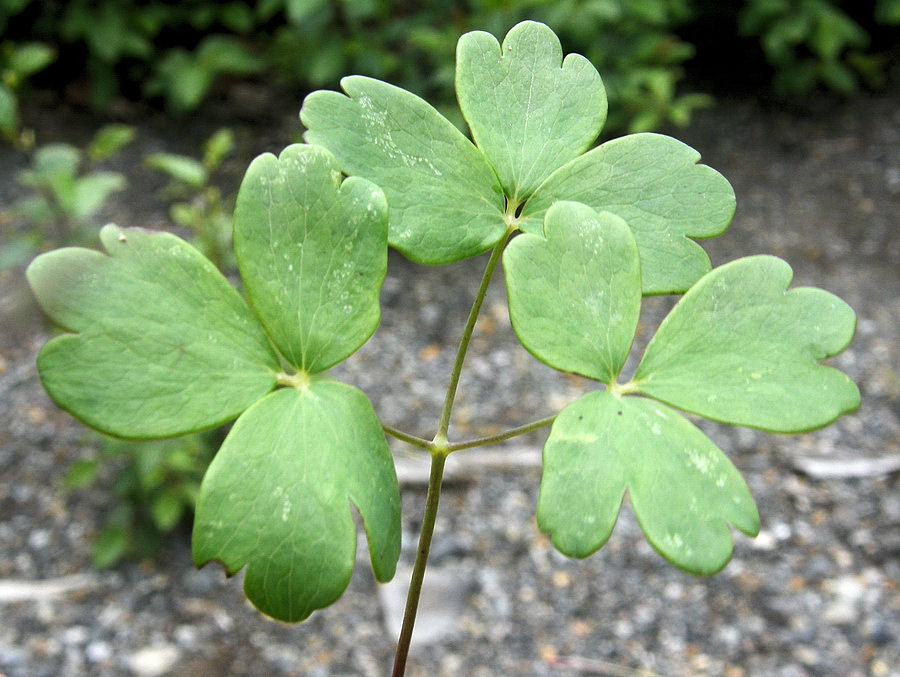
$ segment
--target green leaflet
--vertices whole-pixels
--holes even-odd
[[[504,200],[493,172],[481,154],[452,124],[425,101],[407,91],[380,81],[360,76],[343,77],[341,84],[347,95],[328,91],[316,91],[306,97],[300,114],[301,120],[308,129],[305,140],[328,148],[337,158],[344,172],[371,179],[385,191],[390,207],[389,243],[414,261],[431,264],[450,263],[482,252],[496,244],[507,228],[503,220]]]
[[[344,359],[370,336],[379,320],[378,293],[386,271],[387,209],[383,193],[361,177],[342,180],[334,158],[322,148],[298,145],[287,148],[280,157],[264,156],[252,163],[240,192],[235,238],[239,263],[260,324],[248,306],[209,261],[175,235],[107,226],[100,235],[108,254],[71,247],[38,257],[27,272],[34,291],[51,318],[75,334],[54,338],[42,350],[37,364],[46,388],[55,401],[88,424],[123,437],[164,437],[212,426],[241,415],[203,481],[193,536],[197,563],[220,559],[231,573],[249,563],[245,585],[248,597],[264,612],[285,621],[297,621],[335,600],[347,586],[355,558],[356,531],[350,505],[355,504],[365,522],[376,579],[392,578],[400,548],[399,488],[382,430],[368,399],[357,389],[309,375]],[[269,336],[302,373],[285,376]],[[173,504],[153,506],[158,521],[176,519]],[[296,383],[297,387],[270,392],[277,383]]]
[[[641,276],[637,246],[631,231],[622,219],[607,212],[599,214],[581,203],[557,202],[545,214],[544,237],[523,233],[509,244],[503,255],[503,260],[512,326],[523,345],[539,359],[558,370],[578,373],[607,383],[614,382],[628,355],[639,316],[641,299]]]
[[[512,28],[501,45],[486,32],[464,34],[458,43],[456,85],[462,111],[470,126],[477,148],[429,104],[407,91],[373,79],[355,76],[341,80],[345,93],[321,91],[308,95],[301,111],[307,141],[327,147],[336,156],[344,172],[369,178],[384,189],[390,208],[389,243],[418,263],[445,264],[478,254],[496,244],[509,225],[540,235],[545,210],[559,200],[583,202],[597,211],[610,211],[623,218],[634,232],[640,250],[644,294],[683,292],[710,268],[708,256],[689,237],[711,237],[725,231],[734,213],[734,193],[725,178],[698,162],[698,152],[675,140],[656,134],[640,134],[613,141],[585,153],[606,119],[606,95],[599,75],[585,58],[571,53],[563,60],[558,39],[546,25],[525,21]]]
[[[553,171],[586,150],[598,135],[606,119],[607,99],[600,76],[588,60],[577,54],[570,54],[564,58],[559,39],[547,25],[526,20],[511,28],[501,46],[491,33],[476,31],[462,35],[457,46],[456,89],[460,107],[476,142],[496,171],[507,194],[515,204],[520,204]]]
[[[38,367],[44,387],[58,405],[97,429],[117,436],[136,438],[166,437],[211,427],[232,419],[274,387],[279,361],[247,305],[212,264],[188,244],[173,235],[107,225],[99,235],[108,255],[84,248],[64,248],[39,256],[28,268],[27,277],[42,307],[55,322],[73,333],[51,339],[39,353]]]
[[[780,432],[796,432],[821,427],[859,406],[859,393],[855,384],[843,373],[817,362],[840,352],[851,342],[855,328],[855,313],[839,298],[815,287],[786,290],[793,274],[788,264],[770,255],[741,258],[713,270],[689,290],[667,317],[648,346],[634,379],[643,393],[678,407],[719,421]]]
[[[355,562],[356,532],[350,502],[362,516],[368,538],[372,567],[379,582],[392,578],[400,549],[400,508],[399,489],[393,465],[381,427],[366,396],[354,388],[336,382],[314,379],[307,387],[276,390],[239,417],[204,478],[196,512],[193,543],[195,563],[200,566],[211,560],[221,561],[231,575],[247,564],[244,586],[246,595],[261,612],[283,621],[296,622],[335,601],[347,587]]]
[[[733,190],[724,177],[708,166],[697,164],[700,155],[693,149],[671,137],[643,132],[607,142],[573,160],[549,176],[523,207],[521,228],[527,232],[540,233],[544,211],[558,200],[579,201],[599,211],[610,211],[624,219],[634,232],[640,250],[644,295],[683,292],[711,267],[705,251],[688,237],[714,237],[727,229],[736,208]]]
[[[387,268],[387,207],[382,190],[368,181],[354,176],[343,181],[335,159],[325,148],[297,144],[287,147],[278,158],[268,153],[256,158],[247,170],[238,195],[234,219],[235,254],[252,306],[282,354],[294,367],[312,374],[323,370],[348,357],[371,336],[380,321],[379,292]]]
[[[751,536],[759,531],[759,518],[747,485],[722,452],[696,427],[668,407],[643,398],[618,397],[605,391],[595,391],[570,404],[557,416],[544,449],[544,467],[537,514],[539,528],[550,535],[555,548],[572,557],[586,557],[604,545],[613,529],[626,489],[639,524],[653,547],[673,564],[691,573],[709,575],[723,568],[733,549],[728,523]]]
[[[602,546],[610,535],[626,489],[642,529],[653,546],[676,566],[697,574],[715,574],[729,559],[732,547],[727,523],[751,535],[758,530],[758,518],[746,485],[724,455],[692,424],[664,405],[640,397],[622,397],[620,393],[639,392],[685,410],[721,421],[790,433],[822,426],[859,405],[859,391],[845,374],[817,362],[846,348],[854,333],[855,315],[843,301],[823,290],[804,288],[786,291],[792,272],[785,262],[767,255],[740,259],[709,272],[690,289],[661,324],[631,382],[622,386],[613,381],[625,359],[635,326],[640,281],[635,247],[627,251],[621,219],[575,203],[557,203],[547,211],[543,238],[525,233],[509,245],[506,258],[511,321],[523,344],[539,358],[558,369],[575,371],[610,384],[610,390],[591,393],[565,408],[556,419],[544,449],[544,469],[538,511],[538,524],[563,554],[583,558]],[[579,213],[591,227],[576,225]],[[600,244],[603,255],[594,255],[591,247]],[[618,234],[619,250],[613,249],[613,234]]]

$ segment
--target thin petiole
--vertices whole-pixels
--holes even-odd
[[[430,441],[405,432],[382,423],[382,428],[386,434],[414,446],[430,451],[433,449],[433,443]]]
[[[473,439],[455,443],[449,443],[447,446],[448,452],[457,451],[481,446],[485,446],[510,439],[539,429],[548,425],[552,424],[556,417],[556,414],[536,421],[513,428],[502,433]]]
[[[445,439],[449,428],[452,409],[464,360],[466,355],[469,343],[489,285],[502,253],[511,235],[518,229],[512,223],[493,250],[482,279],[461,338],[442,410],[436,439],[441,438]]]

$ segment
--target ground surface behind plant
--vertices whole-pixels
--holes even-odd
[[[861,385],[863,408],[825,431],[795,436],[779,436],[709,425],[705,427],[744,473],[758,503],[764,527],[755,542],[737,534],[734,560],[713,579],[695,579],[668,566],[646,544],[626,507],[607,548],[581,562],[556,554],[534,526],[542,435],[515,441],[481,462],[475,451],[458,453],[458,470],[445,489],[428,579],[452,590],[425,611],[446,611],[454,634],[439,644],[414,647],[409,675],[546,675],[613,674],[606,662],[666,675],[847,676],[900,674],[900,561],[900,498],[897,494],[900,302],[900,96],[893,94],[846,103],[822,103],[803,113],[787,113],[748,99],[724,100],[678,136],[700,150],[705,161],[731,179],[738,197],[738,214],[729,234],[706,243],[716,265],[741,255],[771,252],[793,265],[796,284],[821,286],[845,298],[859,314],[857,338],[836,363]],[[361,541],[358,572],[339,603],[295,627],[265,621],[242,600],[239,578],[227,581],[218,567],[193,570],[186,531],[171,537],[159,561],[126,562],[109,572],[90,569],[90,537],[103,522],[111,500],[103,491],[67,493],[60,484],[68,465],[91,451],[84,429],[52,406],[38,384],[33,364],[36,351],[49,334],[17,276],[0,277],[0,672],[11,677],[66,675],[386,675],[395,640],[385,629],[391,591],[378,596]],[[385,423],[425,436],[432,436],[456,342],[484,263],[484,258],[445,268],[423,268],[393,255],[383,294],[383,320],[377,336],[343,366],[341,376],[365,389]],[[590,386],[585,380],[556,375],[518,347],[505,315],[502,280],[495,280],[474,339],[460,388],[454,437],[488,433],[552,413]],[[148,151],[198,152],[202,139],[230,117],[213,112],[170,128],[162,118],[141,123],[137,142],[117,164],[130,175],[131,189],[115,198],[104,217],[126,226],[167,227],[164,206],[152,195],[160,180],[134,164]],[[236,129],[244,157],[231,163],[234,188],[251,154],[281,150],[295,130],[292,114]],[[412,452],[396,446],[404,479],[404,562],[411,562],[425,493]],[[34,109],[39,141],[86,139],[100,122],[85,113]],[[0,205],[21,194],[13,179],[24,159],[6,147],[0,149]],[[656,298],[642,319],[640,341],[645,342],[671,301]]]

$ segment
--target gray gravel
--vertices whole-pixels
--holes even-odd
[[[847,103],[824,102],[802,115],[778,111],[746,99],[726,100],[678,135],[733,182],[738,198],[738,214],[729,234],[706,243],[715,264],[754,252],[781,255],[795,267],[795,284],[821,286],[845,298],[859,313],[858,338],[834,363],[858,381],[864,399],[860,411],[819,432],[782,437],[703,423],[705,429],[744,473],[759,505],[764,528],[755,541],[736,533],[735,557],[722,573],[711,579],[694,578],[670,567],[647,545],[627,507],[608,546],[588,559],[574,562],[556,553],[534,525],[541,434],[507,444],[510,459],[478,463],[475,451],[460,453],[461,470],[445,488],[428,579],[451,593],[433,597],[440,640],[415,646],[409,675],[618,675],[628,668],[664,675],[789,676],[900,676],[900,560],[900,497],[896,490],[900,386],[898,344],[900,236],[900,95],[889,94]],[[0,277],[0,669],[8,677],[71,675],[386,675],[393,651],[389,592],[377,593],[361,541],[358,569],[344,598],[301,625],[285,626],[264,619],[242,600],[239,576],[227,581],[218,567],[192,568],[187,528],[171,536],[159,561],[125,562],[111,571],[93,571],[89,565],[90,540],[113,502],[103,491],[66,492],[60,482],[70,462],[89,453],[90,436],[50,404],[37,382],[32,362],[47,334],[17,275]],[[365,389],[385,422],[424,436],[433,435],[447,373],[485,258],[443,268],[423,268],[392,255],[380,331],[336,375]],[[460,386],[454,437],[488,433],[552,413],[592,386],[582,379],[555,374],[518,347],[506,317],[501,279],[491,289]],[[165,207],[152,196],[160,181],[125,160],[132,186],[104,215],[124,225],[165,226]],[[170,131],[162,120],[145,121],[130,159],[153,150],[193,150],[218,121],[207,116]],[[42,118],[35,110],[40,140],[49,141],[65,133],[86,139],[95,120],[77,112],[56,110]],[[290,124],[275,119],[269,128],[243,126],[238,129],[244,155],[278,148],[290,141]],[[403,492],[404,563],[411,564],[425,492],[413,476]],[[13,173],[24,163],[20,155],[4,147],[0,152],[0,205],[18,195]],[[652,298],[642,319],[640,342],[645,342],[672,300]],[[397,458],[415,465],[415,453],[397,444]]]

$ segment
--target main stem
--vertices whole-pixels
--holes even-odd
[[[452,410],[462,368],[474,328],[492,277],[504,249],[516,227],[510,226],[493,250],[471,309],[461,338],[442,410],[437,433],[428,447],[432,460],[424,516],[399,639],[392,673],[392,677],[404,677],[408,655],[438,509],[444,465],[451,450],[447,438]]]
[[[416,558],[407,598],[403,621],[396,651],[392,677],[403,677],[405,669],[428,557],[435,524],[440,496],[443,471],[446,458],[445,454],[438,453],[432,455],[432,462],[427,493],[425,512],[417,550]]]

